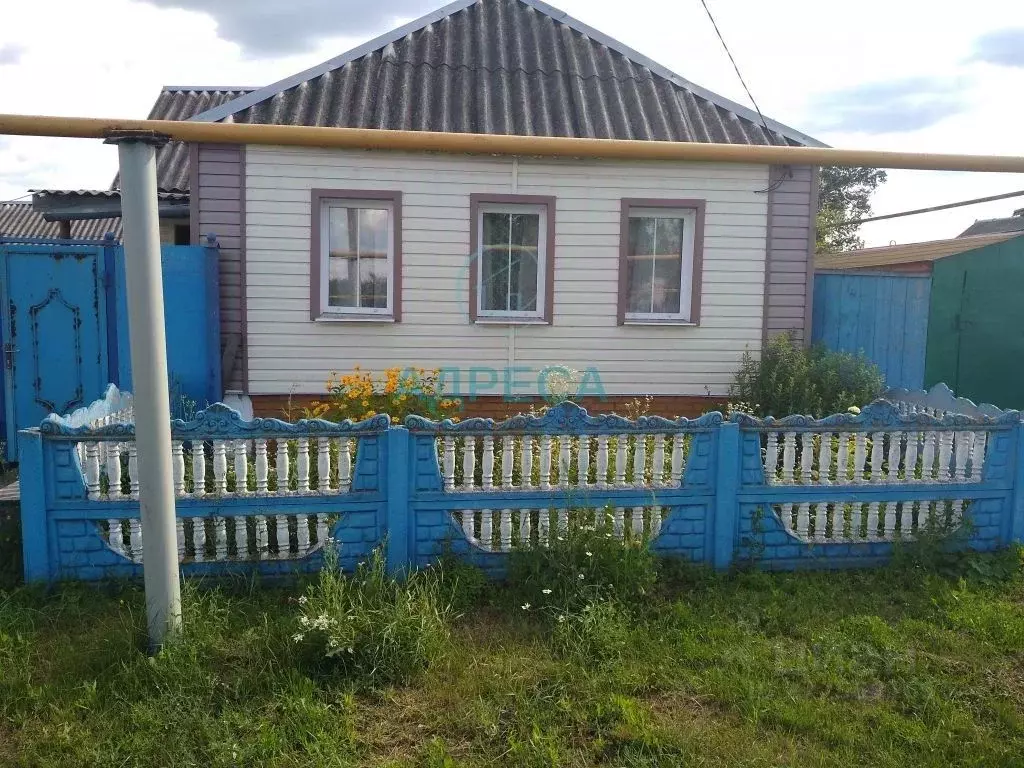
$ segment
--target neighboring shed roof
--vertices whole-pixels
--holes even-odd
[[[963,237],[943,240],[861,249],[835,254],[817,254],[814,263],[815,269],[854,269],[902,265],[933,261],[943,258],[1014,238],[1015,233],[1000,233],[996,234]]]
[[[230,116],[233,122],[454,132],[727,143],[824,146],[819,141],[770,119],[767,132],[755,111],[699,87],[597,30],[538,0],[460,0],[322,64],[197,115],[194,120],[218,121]]]
[[[159,120],[187,120],[193,116],[249,93],[256,89],[240,87],[164,86],[148,115],[148,119]],[[185,192],[186,199],[189,188],[189,164],[187,143],[171,141],[157,152],[157,185],[160,190]],[[119,177],[115,176],[111,189],[119,189]]]
[[[34,210],[30,201],[0,203],[0,237],[55,238],[59,236],[59,223],[45,221],[42,215]],[[80,220],[71,223],[71,235],[72,239],[101,240],[107,232],[113,232],[117,240],[121,239],[122,234],[120,217],[102,219]]]
[[[1024,232],[1024,208],[1015,210],[1012,217],[978,220],[963,232],[959,237],[987,234],[1001,233]]]

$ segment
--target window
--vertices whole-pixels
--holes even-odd
[[[313,319],[338,319],[399,320],[400,309],[401,194],[396,192],[313,190],[313,229],[311,263],[311,315]]]
[[[621,241],[619,323],[697,323],[699,318],[702,243],[703,239],[704,201],[682,200],[623,200]]]
[[[552,268],[550,262],[554,248],[554,198],[516,195],[471,195],[472,234],[471,239],[472,258],[470,273],[470,317],[475,322],[550,322],[552,306]]]

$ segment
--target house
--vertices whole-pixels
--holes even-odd
[[[1024,284],[1024,232],[998,232],[994,234],[960,236],[952,239],[858,250],[816,257],[812,339],[838,351],[863,352],[881,367],[890,387],[919,389],[944,382],[962,396],[1006,408],[1024,408],[1024,333],[1024,306],[1019,299],[1019,286]]]
[[[14,201],[0,203],[0,238],[57,238],[81,240],[101,240],[110,232],[117,240],[121,240],[121,223],[120,216],[96,219],[48,221],[35,209],[30,201]]]
[[[1024,208],[1017,208],[1010,217],[978,220],[958,236],[967,237],[976,235],[1017,232],[1024,232]]]
[[[808,330],[816,180],[815,169],[708,163],[611,161],[267,147],[200,145],[190,148],[192,232],[216,232],[221,242],[222,331],[226,385],[251,395],[257,413],[277,415],[286,402],[321,396],[329,371],[409,365],[445,368],[461,394],[479,395],[472,409],[496,415],[509,411],[504,395],[541,395],[540,371],[555,365],[591,373],[589,394],[604,393],[612,406],[638,394],[655,394],[657,411],[692,413],[724,398],[745,351],[757,353],[767,333]],[[538,0],[460,0],[322,64],[204,111],[192,120],[621,139],[821,146],[816,140],[684,80],[652,60]]]

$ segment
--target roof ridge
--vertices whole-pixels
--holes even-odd
[[[192,121],[215,122],[260,103],[296,86],[321,76],[386,47],[434,23],[479,3],[498,1],[494,0],[457,0],[447,5],[315,66],[190,117]],[[808,146],[828,146],[822,142],[782,123],[763,116],[754,110],[687,80],[646,56],[541,0],[513,0],[614,51],[630,61],[669,81],[673,85],[757,125],[764,122],[770,130],[786,138]],[[585,81],[588,76],[574,75]],[[562,74],[574,74],[556,70]]]
[[[161,92],[229,92],[233,91],[246,92],[251,92],[259,89],[259,86],[199,86],[165,85],[161,87]]]

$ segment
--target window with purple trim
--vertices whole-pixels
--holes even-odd
[[[697,212],[693,209],[651,208],[629,208],[628,220],[627,245],[624,253],[626,274],[625,297],[625,322],[664,321],[689,322],[693,320],[692,306],[694,271],[694,248]]]
[[[547,255],[547,207],[543,205],[481,204],[478,211],[479,257],[476,316],[481,319],[500,318],[531,320],[542,320],[545,316]]]
[[[325,314],[337,313],[342,314],[390,315],[394,306],[394,270],[395,248],[393,203],[383,200],[323,200],[321,242],[322,255],[321,304]]]

